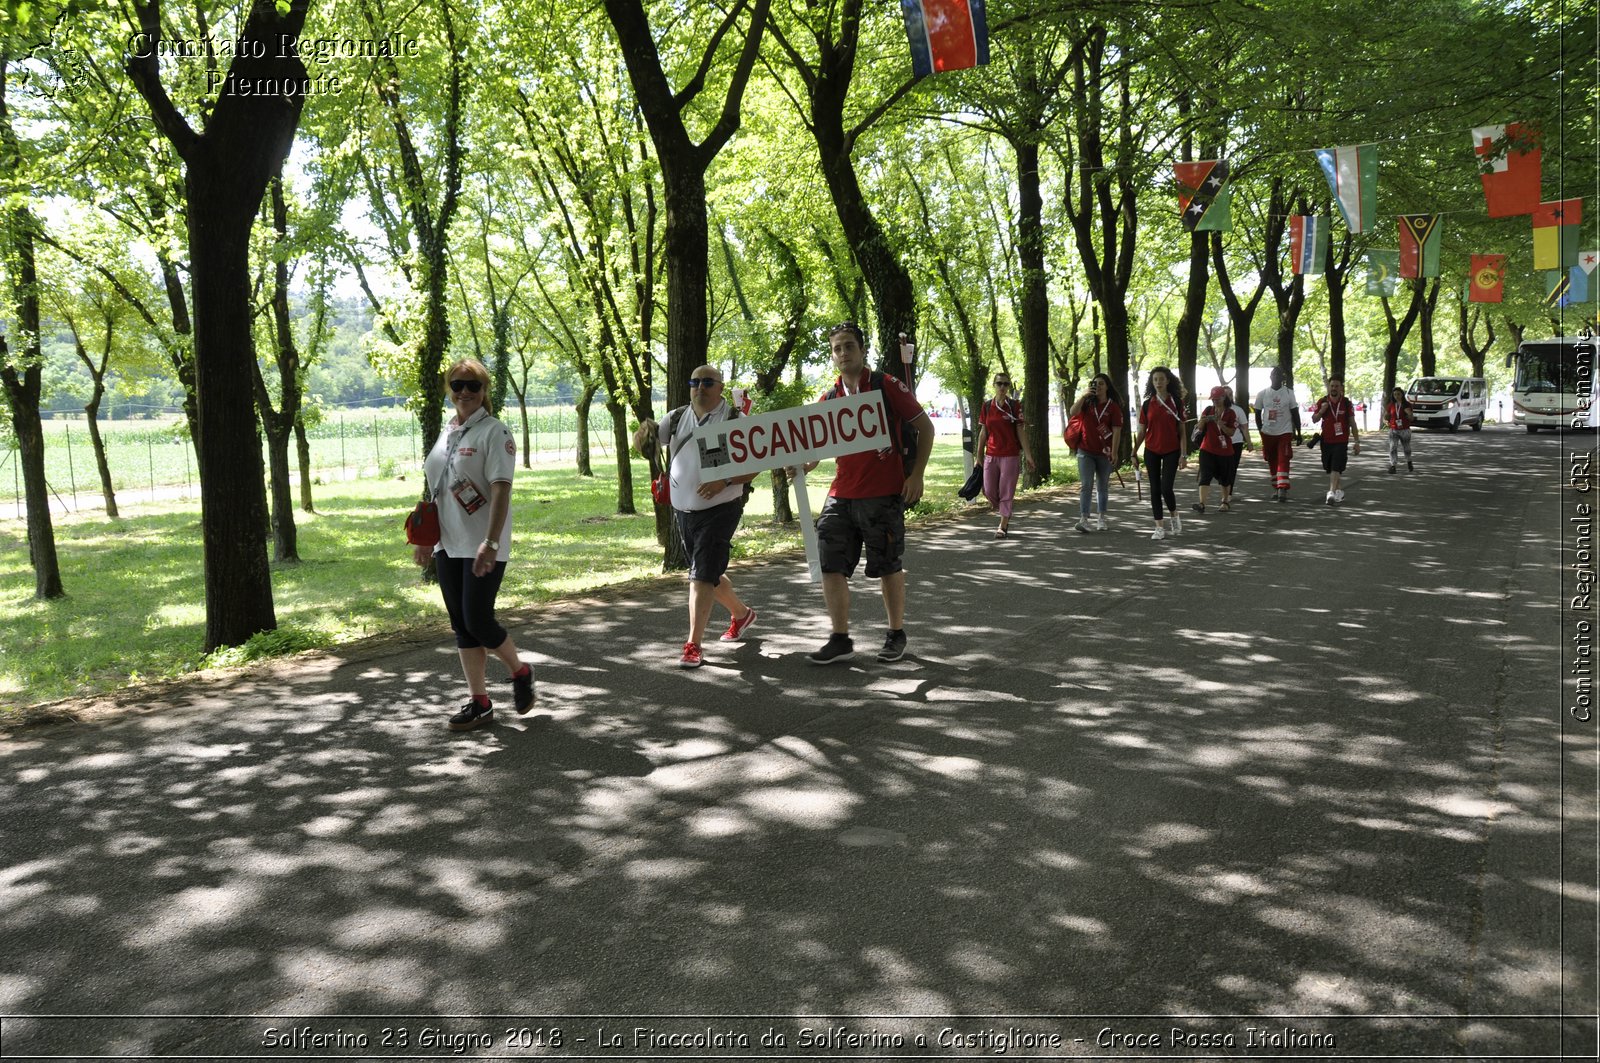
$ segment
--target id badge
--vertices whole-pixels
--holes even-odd
[[[485,504],[487,500],[469,479],[463,476],[458,478],[450,485],[450,490],[466,513],[473,514]]]
[[[1345,437],[1345,426],[1342,420],[1337,420],[1333,422],[1333,434],[1336,439],[1341,440]]]
[[[1270,422],[1276,422],[1279,412],[1276,408],[1267,410],[1267,420]]]

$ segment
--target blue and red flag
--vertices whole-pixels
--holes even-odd
[[[972,68],[989,62],[988,35],[984,0],[901,0],[915,77],[923,77],[939,72]]]

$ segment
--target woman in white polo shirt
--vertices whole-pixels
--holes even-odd
[[[510,429],[490,414],[488,370],[476,359],[462,359],[447,370],[448,398],[457,413],[445,426],[424,464],[424,472],[438,508],[441,540],[432,552],[469,692],[467,703],[449,719],[450,730],[470,730],[493,722],[493,707],[487,692],[487,657],[492,651],[511,671],[514,708],[525,714],[535,702],[532,668],[523,662],[506,629],[494,618],[495,601],[510,553],[510,495],[515,463],[515,443]],[[430,552],[428,546],[414,547],[415,562],[425,566]]]

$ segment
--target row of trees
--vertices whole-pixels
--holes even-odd
[[[346,0],[176,5],[132,0],[126,5],[9,3],[0,70],[0,180],[5,180],[4,288],[10,305],[0,369],[28,483],[30,546],[41,597],[62,591],[44,497],[40,403],[41,260],[104,291],[123,317],[84,323],[86,365],[138,342],[182,384],[204,488],[208,650],[274,626],[266,535],[280,561],[296,557],[289,469],[308,371],[327,349],[329,290],[351,277],[374,313],[365,355],[383,376],[407,383],[430,447],[441,426],[440,373],[450,358],[474,353],[494,369],[497,398],[525,395],[531,373],[553,364],[573,381],[580,420],[600,398],[621,455],[631,422],[686,400],[689,371],[711,357],[748,380],[765,408],[803,400],[826,322],[849,316],[869,323],[880,359],[897,370],[896,337],[905,332],[943,386],[976,402],[996,361],[1022,380],[1034,452],[1043,455],[1049,403],[1070,400],[1085,370],[1123,379],[1141,357],[1167,351],[1189,385],[1205,359],[1248,394],[1252,367],[1314,355],[1329,374],[1371,358],[1392,383],[1410,339],[1426,373],[1448,334],[1478,370],[1495,340],[1549,319],[1530,269],[1526,221],[1484,218],[1468,129],[1514,119],[1544,126],[1547,183],[1595,171],[1593,35],[1560,1],[1421,0],[1401,10],[1372,0],[1074,0],[997,0],[989,5],[994,61],[975,71],[912,79],[897,5],[850,0],[479,4]],[[1377,303],[1345,299],[1367,246],[1393,246],[1392,230],[1335,239],[1320,283],[1285,269],[1287,215],[1332,210],[1311,148],[1382,140],[1381,213],[1445,211],[1447,274]],[[1177,218],[1173,162],[1225,156],[1236,179],[1231,233],[1185,233]],[[1458,300],[1468,252],[1511,251],[1513,282],[1497,322]],[[633,466],[618,468],[617,510],[634,511]],[[270,506],[256,439],[269,439]],[[675,545],[661,511],[656,524],[670,566]]]

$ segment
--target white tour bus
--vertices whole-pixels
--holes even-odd
[[[1580,411],[1580,391],[1589,392],[1596,361],[1596,340],[1592,335],[1524,341],[1516,352],[1507,357],[1507,366],[1516,365],[1512,391],[1514,423],[1525,426],[1529,434],[1546,429],[1572,428],[1574,415]]]

